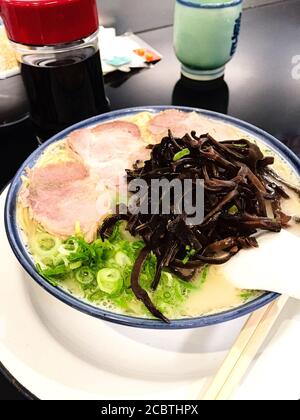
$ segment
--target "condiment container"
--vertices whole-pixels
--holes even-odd
[[[40,141],[44,141],[61,130],[79,121],[107,111],[108,107],[108,101],[105,95],[98,41],[98,30],[99,26],[96,0],[0,0],[0,12],[6,28],[8,36],[17,54],[17,58],[21,66],[21,74],[29,97],[30,115]]]

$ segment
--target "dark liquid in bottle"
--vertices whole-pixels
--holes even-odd
[[[22,75],[29,98],[31,119],[35,127],[39,140],[44,141],[65,128],[84,119],[109,111],[108,101],[105,95],[102,73],[102,70],[99,51],[91,55],[88,48],[75,57],[68,58],[59,61],[55,60],[41,61],[34,64],[36,65],[22,64],[21,68]]]

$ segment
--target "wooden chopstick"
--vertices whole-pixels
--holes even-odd
[[[243,377],[264,341],[288,300],[288,296],[281,296],[273,302],[252,314],[247,320],[236,341],[227,356],[218,372],[204,395],[201,396],[200,400],[228,400]]]

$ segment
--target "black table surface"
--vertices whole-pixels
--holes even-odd
[[[117,74],[106,79],[106,90],[113,110],[133,106],[156,105],[180,105],[191,106],[223,112],[247,121],[269,132],[286,144],[300,156],[300,80],[293,71],[293,57],[300,55],[300,4],[299,0],[284,0],[267,5],[249,9],[244,12],[242,28],[238,52],[226,69],[225,79],[212,83],[201,84],[187,81],[180,78],[180,67],[172,49],[172,27],[143,32],[140,36],[163,54],[163,60],[152,68],[129,74]],[[1,151],[0,156],[1,169],[0,190],[7,184],[26,157],[37,147],[37,144],[29,120],[7,128],[0,128]],[[0,374],[0,400],[26,398],[4,376]]]

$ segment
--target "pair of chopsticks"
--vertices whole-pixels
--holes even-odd
[[[274,324],[288,300],[288,296],[281,296],[273,302],[261,309],[253,313],[246,322],[237,339],[227,356],[221,367],[203,396],[201,396],[200,400],[228,400],[231,396],[243,377],[269,333]]]

